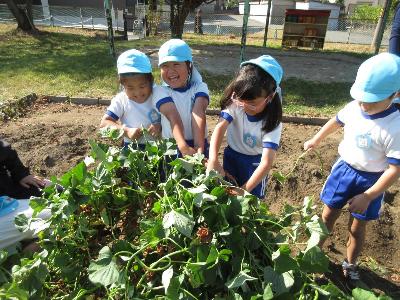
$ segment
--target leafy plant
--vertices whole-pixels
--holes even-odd
[[[45,208],[53,211],[45,229],[39,235],[43,251],[13,267],[11,276],[4,273],[0,296],[25,299],[29,298],[78,299],[89,296],[97,298],[122,299],[257,299],[289,298],[316,299],[319,295],[339,299],[349,298],[333,285],[319,286],[314,282],[311,273],[328,271],[328,259],[317,246],[321,238],[327,235],[327,231],[321,220],[315,216],[311,198],[306,198],[301,209],[286,206],[282,215],[274,215],[268,209],[267,205],[250,194],[239,195],[234,188],[216,173],[205,174],[202,155],[172,160],[177,148],[172,142],[149,142],[143,152],[130,147],[123,149],[90,141],[92,148],[91,158],[80,163],[53,183],[63,186],[63,191],[58,191],[56,186],[46,188],[44,197],[31,199],[31,206],[34,211],[33,218]],[[30,219],[19,218],[19,226],[29,225]]]

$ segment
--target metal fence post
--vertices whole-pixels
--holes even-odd
[[[82,12],[82,8],[78,9],[80,10],[80,13],[81,25],[82,30],[84,26],[83,25],[83,19]]]
[[[241,44],[240,59],[240,63],[244,61],[245,48],[246,44],[247,30],[248,21],[250,10],[250,5],[249,0],[245,0],[244,6],[243,23],[242,31]]]
[[[347,44],[349,44],[350,37],[351,31],[351,26],[349,26],[348,29],[348,33]]]
[[[94,25],[93,16],[91,16],[91,19],[92,29],[94,29]]]
[[[54,27],[54,19],[52,15],[50,15],[50,22],[52,27]]]

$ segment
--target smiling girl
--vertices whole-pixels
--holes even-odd
[[[282,115],[282,106],[277,90],[283,74],[283,70],[277,61],[269,55],[262,56],[242,63],[238,74],[225,90],[221,105],[222,109],[219,121],[212,135],[210,145],[210,154],[207,168],[208,172],[213,169],[224,175],[232,176],[239,186],[260,198],[264,198],[267,176],[273,163],[279,145],[282,127],[281,123]],[[218,152],[226,130],[228,147],[224,150],[223,168],[218,161]]]
[[[168,97],[156,94],[154,98],[155,105],[161,114],[162,134],[162,138],[174,138],[177,144],[180,155],[194,155],[196,152],[203,153],[208,157],[208,149],[206,121],[206,117],[205,112],[209,102],[209,93],[207,85],[200,80],[193,80],[195,75],[201,78],[193,66],[192,52],[190,48],[183,40],[175,39],[171,39],[162,45],[159,50],[159,66],[161,71],[161,75]]]

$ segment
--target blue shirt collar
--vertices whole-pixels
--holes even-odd
[[[192,84],[188,83],[187,86],[179,88],[173,88],[169,87],[173,90],[181,93],[185,92],[190,89],[191,85]]]
[[[397,111],[397,109],[395,105],[393,104],[391,104],[387,109],[381,112],[374,114],[370,115],[366,113],[361,109],[361,113],[364,118],[373,120],[376,119],[383,118]]]
[[[262,116],[252,115],[250,115],[245,112],[245,114],[249,122],[257,122],[262,120],[263,118]]]

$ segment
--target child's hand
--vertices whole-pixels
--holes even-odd
[[[187,155],[191,156],[195,154],[196,152],[196,150],[195,149],[191,147],[186,144],[185,146],[179,147],[178,147],[183,157]]]
[[[349,207],[349,211],[353,213],[362,214],[366,211],[371,201],[370,198],[364,193],[361,194],[357,195],[352,198],[348,201]]]
[[[143,133],[141,129],[139,128],[132,128],[124,126],[124,130],[127,137],[132,140],[135,140],[141,137]]]
[[[220,163],[216,160],[214,161],[208,160],[207,164],[207,168],[206,172],[207,174],[212,170],[214,170],[221,174],[223,176],[225,176],[225,172],[223,168]]]
[[[314,140],[315,139],[311,139],[307,141],[304,144],[304,150],[306,151],[310,149],[313,149],[317,147],[319,143]]]
[[[153,123],[155,124],[151,124],[147,129],[148,131],[151,135],[152,136],[156,138],[159,138],[161,135],[161,124],[159,123]]]
[[[45,184],[45,182],[40,178],[36,176],[32,175],[28,175],[20,180],[19,184],[26,188],[30,188],[30,186],[34,186],[38,188],[43,188]]]

